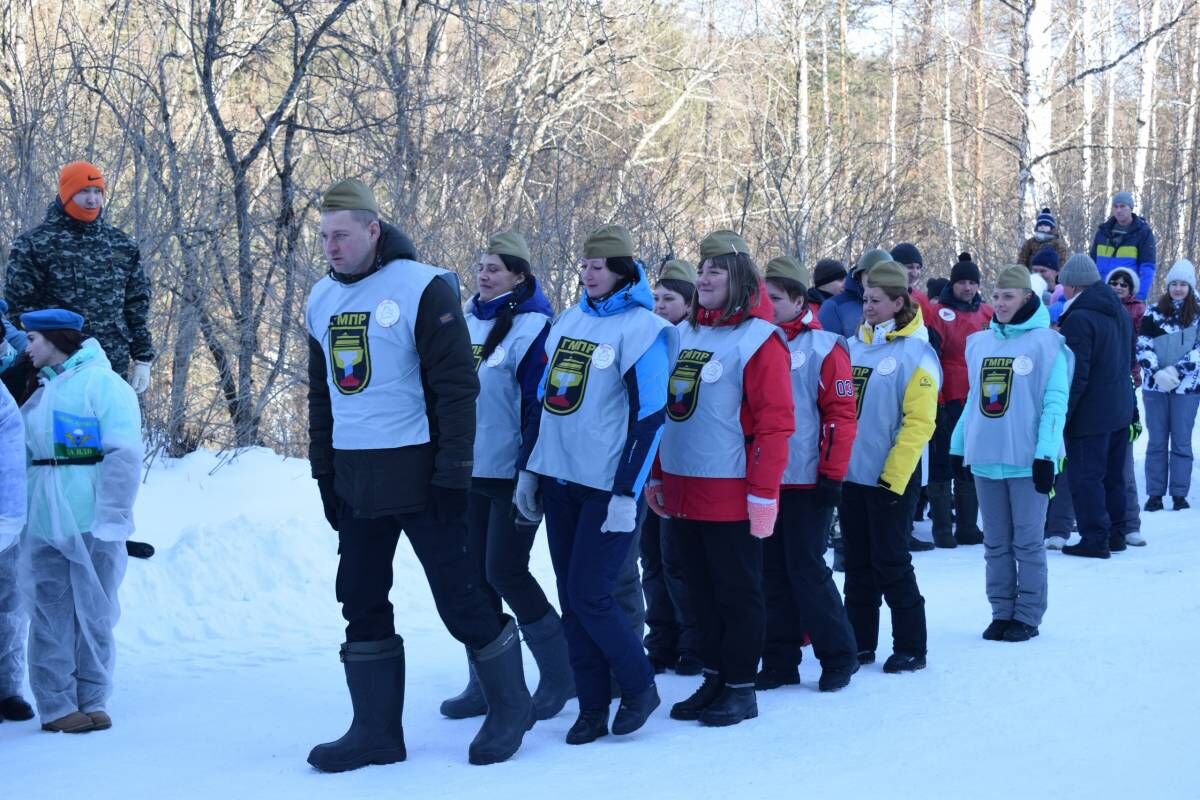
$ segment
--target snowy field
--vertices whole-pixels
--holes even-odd
[[[252,450],[229,462],[204,452],[151,469],[137,507],[138,536],[159,548],[154,560],[131,563],[123,586],[113,730],[77,736],[45,734],[33,723],[0,723],[0,798],[431,798],[644,798],[940,797],[1169,798],[1200,797],[1197,751],[1200,699],[1194,676],[1200,656],[1200,510],[1143,515],[1146,548],[1132,548],[1103,562],[1051,554],[1050,608],[1038,639],[1022,644],[984,642],[979,635],[991,617],[984,593],[982,546],[915,554],[917,574],[929,615],[929,668],[913,675],[884,676],[879,663],[861,670],[847,690],[825,696],[814,689],[820,669],[807,651],[800,686],[759,694],[760,718],[726,730],[669,720],[668,705],[690,694],[699,679],[661,676],[664,705],[639,733],[575,748],[562,743],[576,706],[535,727],[512,762],[485,768],[467,765],[467,747],[479,721],[447,721],[437,713],[440,700],[461,690],[466,673],[462,648],[442,629],[412,551],[401,545],[394,598],[399,630],[407,641],[406,763],[337,775],[316,774],[304,761],[311,745],[342,735],[350,713],[337,653],[343,626],[333,595],[337,540],[326,526],[306,463]],[[535,573],[546,588],[554,585],[543,535],[534,552]],[[536,672],[527,654],[527,676],[533,685]],[[881,642],[889,641],[885,612]]]

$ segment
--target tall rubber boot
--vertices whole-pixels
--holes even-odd
[[[538,666],[539,672],[539,683],[532,697],[536,720],[545,720],[556,716],[570,699],[576,695],[573,671],[570,662],[561,620],[558,614],[552,609],[541,619],[534,623],[521,626],[524,639]]]
[[[978,526],[978,516],[979,510],[975,484],[972,476],[968,475],[963,479],[955,480],[954,489],[956,532],[955,537],[958,543],[964,545],[975,545],[983,543],[983,535]]]
[[[373,764],[387,764],[404,761],[406,757],[402,721],[405,679],[405,663],[403,641],[399,635],[384,640],[371,642],[348,642],[341,645],[341,654],[353,710],[353,719],[347,732],[338,740],[313,747],[307,762],[322,772],[342,772]]]
[[[953,548],[957,546],[953,530],[953,511],[954,499],[950,482],[931,482],[927,488],[929,503],[929,516],[932,523],[933,540],[936,547],[943,548]]]
[[[472,652],[472,659],[478,680],[487,703],[488,711],[480,729],[468,748],[470,764],[481,765],[504,762],[519,750],[524,735],[535,723],[533,702],[525,683],[518,632],[515,622],[509,619],[500,635],[483,649]]]
[[[450,719],[463,719],[481,716],[487,714],[487,704],[478,682],[474,667],[471,663],[469,649],[467,653],[469,674],[467,686],[460,694],[443,701],[440,706],[440,713]]]

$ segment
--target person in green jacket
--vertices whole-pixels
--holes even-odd
[[[971,466],[983,519],[987,594],[994,618],[983,633],[984,640],[1016,642],[1036,637],[1047,606],[1047,570],[1043,536],[1048,501],[1054,485],[1056,465],[1063,450],[1063,434],[1074,360],[1061,335],[1051,330],[1049,313],[1031,286],[1029,270],[1020,265],[1007,267],[998,277],[993,295],[995,315],[989,327],[968,337],[966,350],[969,390],[962,416],[952,432],[950,458]]]
[[[31,686],[44,731],[75,733],[112,727],[106,706],[111,693],[115,651],[113,632],[120,611],[117,595],[127,562],[125,542],[134,529],[132,512],[139,485],[144,452],[139,405],[135,392],[113,369],[97,341],[82,336],[83,317],[61,308],[22,313],[21,322],[30,339],[26,350],[34,369],[18,399],[24,420],[29,504],[23,543],[23,576],[30,615],[29,657]]]

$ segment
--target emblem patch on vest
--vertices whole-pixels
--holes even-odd
[[[566,416],[578,410],[584,398],[593,355],[598,345],[585,340],[561,337],[549,365],[549,370],[543,406],[549,413]]]
[[[856,418],[861,416],[862,404],[867,384],[873,371],[873,368],[862,366],[853,366],[852,371],[853,383],[856,402]]]
[[[331,316],[328,334],[330,364],[335,386],[342,395],[351,395],[363,391],[369,384],[371,376],[371,363],[368,334],[369,312],[344,312]]]
[[[483,344],[472,344],[472,350],[475,370],[478,372],[482,361]]]
[[[703,371],[712,358],[713,352],[695,349],[685,349],[680,353],[668,383],[667,415],[670,420],[677,422],[684,422],[692,416],[696,408]]]
[[[1013,358],[1007,357],[984,357],[980,370],[980,411],[987,418],[1000,418],[1005,414],[1009,406],[1013,377]]]

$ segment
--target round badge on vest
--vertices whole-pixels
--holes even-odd
[[[606,369],[612,365],[615,359],[615,350],[610,344],[600,344],[594,351],[592,355],[592,363],[599,369]]]
[[[386,328],[391,327],[399,321],[400,315],[400,310],[398,304],[390,299],[385,299],[379,303],[375,311],[376,321],[382,326]]]
[[[1014,359],[1012,366],[1013,370],[1017,375],[1026,376],[1030,374],[1033,370],[1033,362],[1028,356],[1022,355]]]
[[[937,312],[940,318],[947,322],[953,322],[956,318],[956,313],[952,310],[948,308],[942,308]]]
[[[487,367],[497,367],[504,363],[506,356],[506,352],[502,345],[497,345],[496,347],[486,360],[485,363]]]
[[[706,383],[714,383],[721,378],[723,371],[723,366],[720,361],[709,361],[701,370],[700,375],[702,381]]]
[[[889,355],[880,361],[876,369],[877,372],[882,375],[890,375],[896,371],[898,364],[896,359]]]
[[[794,370],[801,369],[807,361],[807,354],[801,351],[795,351],[791,353],[791,369]]]

